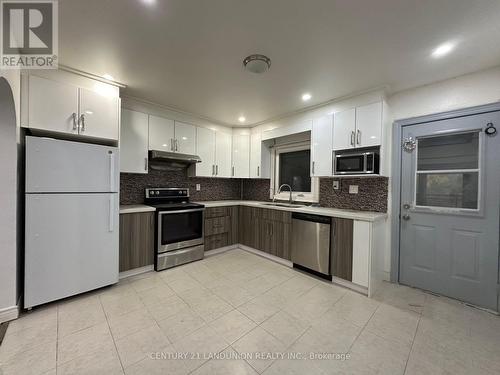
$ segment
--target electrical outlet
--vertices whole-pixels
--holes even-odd
[[[335,190],[339,190],[340,188],[340,181],[338,180],[334,180],[333,183],[333,189]]]
[[[358,185],[349,185],[349,194],[358,194],[359,190],[359,189]]]
[[[196,184],[196,191],[201,191],[201,184]]]

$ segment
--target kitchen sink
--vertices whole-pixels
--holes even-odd
[[[274,206],[285,207],[294,208],[305,207],[305,205],[303,204],[282,203],[269,202],[271,203],[262,203],[263,205],[270,206]]]

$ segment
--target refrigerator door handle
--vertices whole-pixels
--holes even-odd
[[[109,161],[110,184],[110,192],[114,192],[115,190],[115,170],[114,155],[113,151],[108,151]]]
[[[110,195],[109,200],[109,232],[113,232],[114,230],[114,196],[112,195]]]

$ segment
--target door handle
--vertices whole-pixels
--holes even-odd
[[[78,127],[77,124],[77,115],[76,113],[72,113],[73,128],[71,128],[75,131],[76,131]]]
[[[175,145],[175,150],[177,153],[178,149],[178,141],[176,138],[174,143]]]
[[[148,171],[148,159],[146,156],[145,161],[145,171]]]
[[[80,117],[79,121],[78,122],[79,126],[81,122],[81,124],[80,128],[81,132],[84,132],[85,130],[85,114],[82,114]]]
[[[260,166],[257,166],[257,175],[259,178],[260,174]]]
[[[171,147],[170,146],[171,151],[174,151],[173,140],[171,137],[170,141],[170,145]]]
[[[215,174],[217,177],[218,173],[218,165],[214,166],[216,167],[216,172]]]
[[[410,215],[406,214],[402,216],[402,219],[406,221],[410,220]]]
[[[315,161],[313,161],[312,164],[312,175],[316,174],[315,173]]]
[[[113,232],[114,230],[114,198],[112,194],[109,199],[109,232]]]
[[[355,132],[353,131],[351,131],[351,138],[350,142],[351,146],[355,146]]]
[[[112,151],[108,151],[109,159],[109,163],[110,183],[110,191],[113,192],[114,192],[115,188],[115,169],[114,158],[114,154]]]
[[[215,176],[216,172],[215,174],[215,165],[212,165],[212,176]]]
[[[232,176],[233,178],[235,174],[234,170],[235,170],[233,165],[232,170]]]
[[[361,145],[361,132],[358,128],[357,133],[357,144],[360,145]]]

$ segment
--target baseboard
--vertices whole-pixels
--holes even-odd
[[[205,251],[204,255],[205,257],[209,257],[222,253],[232,250],[234,250],[238,248],[238,245],[229,245],[231,246],[226,246],[221,248],[213,249],[214,250]]]
[[[119,278],[120,280],[133,276],[139,275],[154,270],[154,265],[150,265],[142,267],[141,267],[125,271],[119,273]]]
[[[268,259],[280,264],[281,264],[290,268],[293,268],[293,264],[292,262],[272,255],[256,249],[246,246],[247,245],[238,244],[238,248],[239,248],[243,250],[254,254]]]
[[[12,306],[7,308],[1,309],[0,310],[0,323],[1,323],[17,319],[19,316],[19,306],[15,305],[17,306]]]

